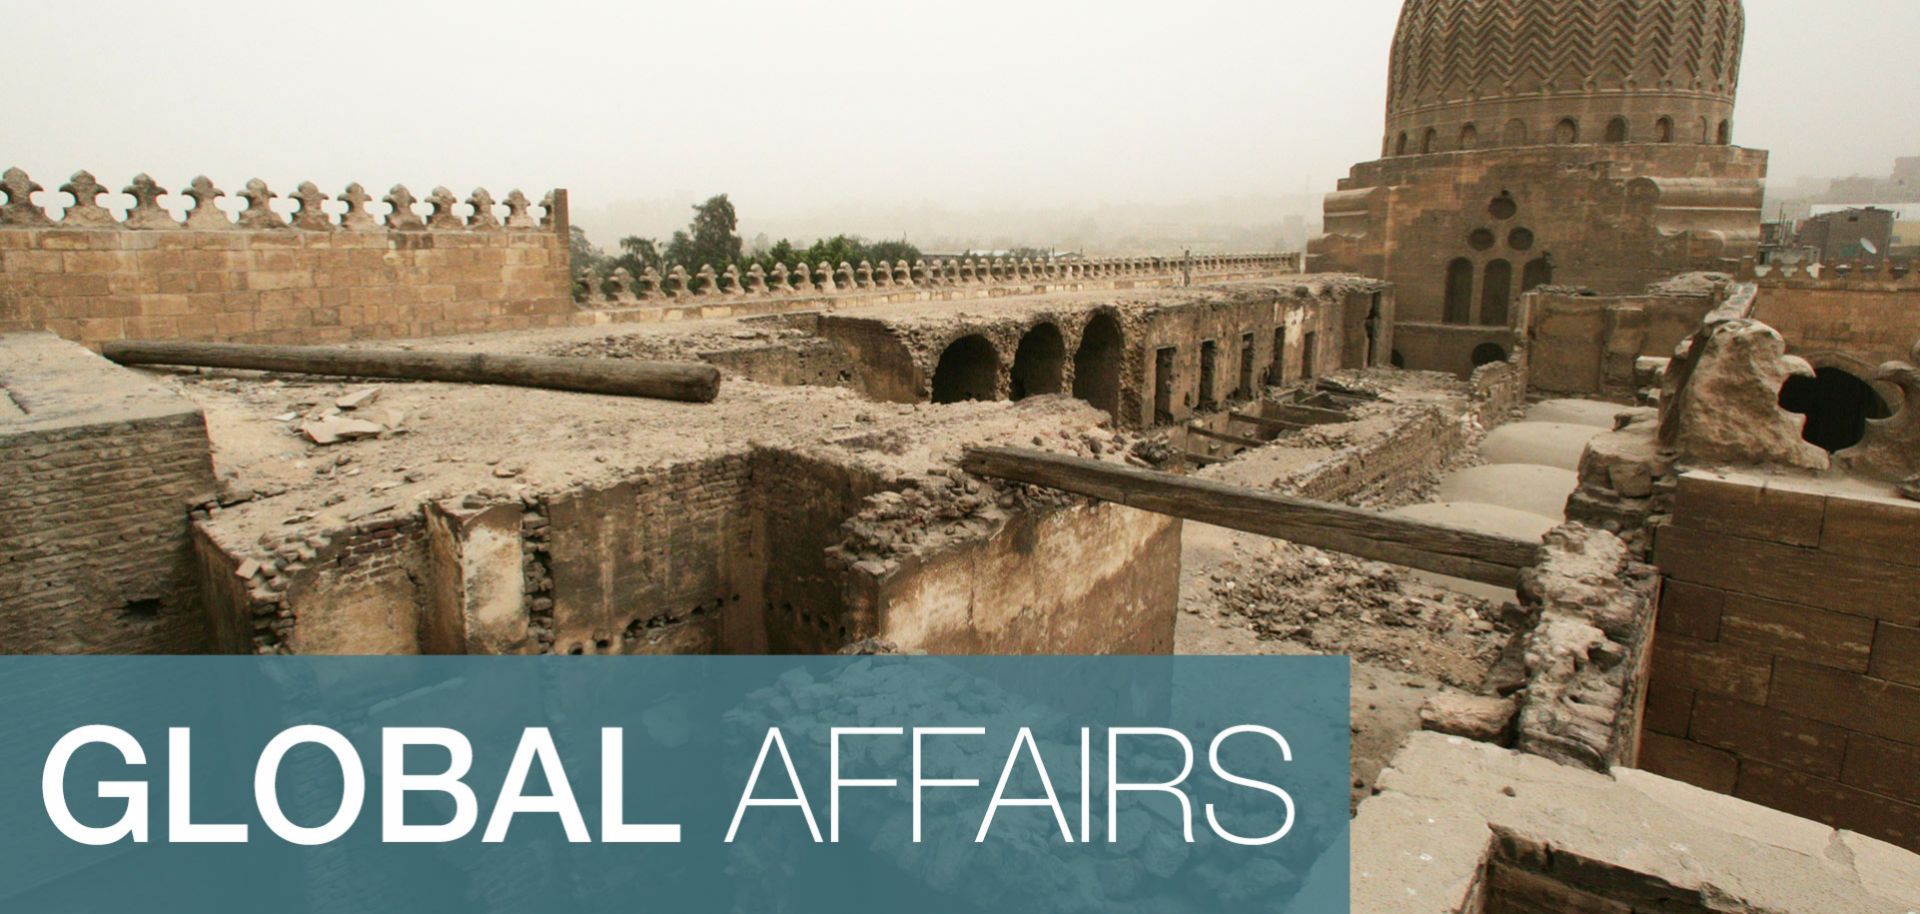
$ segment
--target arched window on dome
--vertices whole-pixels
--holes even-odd
[[[1465,150],[1475,149],[1478,144],[1478,134],[1476,125],[1469,123],[1462,127],[1459,137],[1459,148]]]
[[[1438,129],[1428,128],[1423,137],[1420,150],[1422,154],[1430,154],[1438,151]]]
[[[1456,258],[1449,264],[1446,277],[1443,321],[1448,324],[1470,324],[1474,279],[1474,266],[1471,260],[1464,258]]]
[[[1402,156],[1406,155],[1408,140],[1407,133],[1401,132],[1396,141],[1394,155],[1398,156]]]
[[[1550,255],[1543,255],[1526,264],[1523,271],[1522,288],[1523,293],[1538,287],[1553,284],[1553,273]]]
[[[1605,141],[1608,143],[1621,144],[1629,141],[1629,123],[1625,117],[1616,116],[1609,121],[1605,130]]]
[[[1562,119],[1555,127],[1555,143],[1560,144],[1573,144],[1579,142],[1579,129],[1578,122],[1571,117]]]
[[[1698,142],[1703,145],[1711,143],[1712,139],[1711,130],[1712,130],[1710,121],[1703,116],[1698,122],[1699,130],[1699,135]]]
[[[1503,145],[1510,146],[1523,146],[1528,144],[1528,131],[1526,123],[1522,120],[1517,118],[1509,121],[1504,130]]]
[[[1482,304],[1479,323],[1483,325],[1504,326],[1508,323],[1512,296],[1513,269],[1510,262],[1502,258],[1487,263],[1483,277]]]
[[[1717,143],[1720,145],[1731,145],[1731,126],[1730,121],[1722,120],[1718,126]]]
[[[1674,139],[1675,124],[1671,117],[1662,117],[1656,122],[1655,131],[1655,140],[1659,143],[1672,143]]]

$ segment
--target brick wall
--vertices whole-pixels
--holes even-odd
[[[1642,768],[1917,850],[1920,845],[1920,668],[1920,504],[1842,492],[1815,482],[1692,474],[1681,477],[1672,523],[1656,536],[1655,558],[1666,578],[1656,631],[1641,764]]]
[[[203,651],[209,642],[204,616],[193,596],[188,511],[213,496],[214,482],[204,418],[195,405],[72,344],[45,334],[0,334],[0,653],[175,653]]]
[[[1546,394],[1600,396],[1629,400],[1635,392],[1634,369],[1640,356],[1670,358],[1678,345],[1692,334],[1721,299],[1709,291],[1692,294],[1668,293],[1620,296],[1597,296],[1545,290],[1530,293],[1530,385],[1535,391]]]
[[[336,222],[331,213],[298,211],[290,222],[267,206],[273,195],[262,185],[243,195],[256,205],[235,222],[214,206],[211,184],[184,224],[156,205],[137,207],[123,220],[92,202],[103,189],[78,175],[63,190],[92,206],[70,205],[56,221],[22,198],[29,183],[16,170],[1,184],[11,199],[0,211],[0,331],[42,329],[95,347],[108,340],[199,340],[291,344],[315,344],[567,325],[577,319],[571,296],[564,191],[555,191],[543,221],[537,221],[517,193],[499,219],[490,198],[478,191],[458,216],[453,196],[438,190],[423,206],[435,211],[424,219],[414,211],[411,195],[398,187],[387,199],[399,207],[382,222],[356,207]],[[305,186],[302,202],[317,206],[327,198]],[[365,200],[354,188],[339,200]]]
[[[1920,281],[1909,279],[1899,283],[1869,279],[1822,279],[1784,279],[1762,282],[1756,298],[1754,317],[1776,328],[1788,342],[1790,353],[1812,358],[1816,365],[1836,365],[1858,371],[1877,367],[1885,362],[1910,360],[1910,351],[1920,337]],[[1831,355],[1842,356],[1838,361],[1820,357]]]

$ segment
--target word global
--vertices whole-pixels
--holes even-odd
[[[255,765],[253,792],[260,821],[278,838],[294,845],[317,846],[341,839],[356,825],[367,801],[367,773],[358,751],[346,736],[322,725],[286,728],[266,743]],[[922,800],[928,790],[981,789],[981,779],[930,775],[922,761],[930,741],[985,737],[985,727],[831,727],[825,836],[782,732],[769,727],[736,806],[724,841],[732,843],[750,809],[794,809],[815,843],[839,842],[843,790],[901,788],[900,778],[843,777],[840,750],[845,739],[900,739],[910,741],[913,842],[922,841]],[[463,733],[447,728],[382,728],[379,771],[382,841],[397,844],[449,843],[468,837],[480,820],[479,797],[464,780],[473,768],[474,749]],[[68,801],[67,771],[75,755],[90,746],[109,747],[129,766],[146,766],[148,753],[136,737],[117,727],[94,725],[73,729],[54,745],[43,768],[42,795],[46,813],[59,832],[76,843],[97,846],[150,840],[149,783],[138,780],[103,780],[96,785],[99,799],[125,801],[121,817],[106,825],[79,822]],[[1122,794],[1162,794],[1178,801],[1182,839],[1193,844],[1195,811],[1189,791],[1198,758],[1195,743],[1179,730],[1155,727],[1117,727],[1106,730],[1105,842],[1118,843]],[[570,843],[594,842],[550,729],[534,726],[523,731],[482,833],[483,843],[504,843],[516,815],[555,815]],[[1050,810],[1064,844],[1093,843],[1093,730],[1079,729],[1078,830],[1074,831],[1031,729],[1022,727],[1013,739],[973,841],[985,842],[998,810],[1034,806]],[[1280,823],[1267,834],[1242,835],[1223,827],[1212,802],[1200,807],[1207,826],[1219,839],[1246,847],[1273,844],[1292,832],[1296,812],[1293,797],[1281,786],[1227,770],[1220,758],[1223,745],[1235,738],[1271,746],[1272,762],[1293,762],[1292,748],[1280,733],[1267,727],[1240,724],[1217,732],[1205,746],[1205,770],[1221,783],[1265,796]],[[193,733],[184,727],[168,730],[166,841],[176,844],[247,843],[252,833],[248,823],[195,822],[192,797]],[[309,744],[331,753],[343,778],[333,817],[320,825],[292,822],[277,793],[281,766],[292,750]],[[680,843],[680,824],[626,822],[624,732],[619,728],[601,729],[600,844]],[[1158,741],[1157,760],[1177,748],[1179,772],[1159,780],[1121,780],[1123,750]],[[446,822],[427,824],[406,821],[408,794],[435,794],[451,799],[454,813]],[[443,770],[426,774],[406,770],[410,748],[438,748],[450,759]],[[1008,797],[1014,776],[1035,778],[1043,797]],[[527,793],[528,781],[537,766],[547,786],[546,793]],[[771,796],[760,796],[763,776],[770,781]]]

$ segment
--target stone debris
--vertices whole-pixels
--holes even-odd
[[[338,416],[329,416],[307,421],[299,425],[299,431],[315,444],[330,445],[345,441],[378,436],[387,430],[386,426],[376,422]]]
[[[1513,699],[1448,692],[1443,692],[1429,697],[1419,712],[1423,729],[1488,742],[1503,742],[1508,734],[1518,708]]]
[[[336,399],[335,404],[338,408],[345,410],[354,410],[369,405],[379,398],[382,389],[376,387],[358,390]]]

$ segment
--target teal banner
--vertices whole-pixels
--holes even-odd
[[[989,658],[878,657],[466,658],[62,658],[0,658],[0,817],[0,910],[27,912],[191,911],[197,914],[331,912],[882,912],[1346,912],[1350,683],[1346,659],[1325,657]]]

